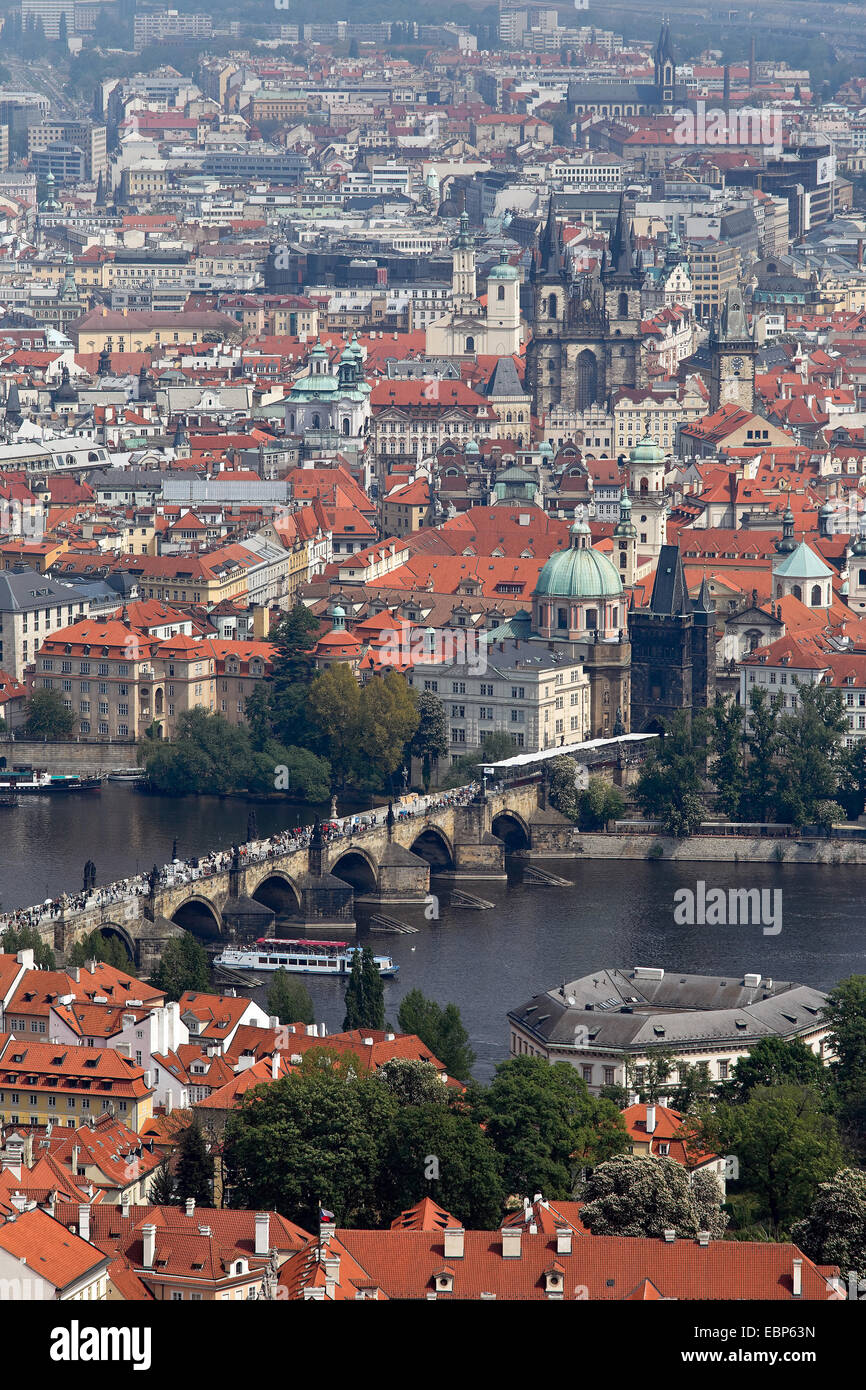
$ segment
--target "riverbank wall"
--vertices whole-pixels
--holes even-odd
[[[0,739],[0,759],[5,758],[5,771],[17,766],[30,766],[46,770],[53,774],[104,774],[115,768],[136,766],[137,760],[137,746],[134,740],[109,742],[20,740]]]
[[[719,862],[821,864],[836,866],[846,864],[866,864],[866,844],[841,837],[791,837],[697,836],[681,838],[663,835],[637,834],[574,833],[573,847],[564,857],[595,859],[659,859],[689,862]]]

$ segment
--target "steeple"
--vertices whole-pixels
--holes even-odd
[[[726,292],[725,302],[719,319],[714,320],[711,332],[711,342],[719,344],[748,342],[752,340],[753,334],[747,320],[741,292],[736,287],[729,287]]]
[[[546,278],[561,275],[563,270],[559,228],[555,216],[553,195],[549,200],[547,220],[540,239],[539,248],[538,278]]]
[[[609,242],[607,270],[609,274],[619,277],[631,277],[635,269],[631,219],[626,215],[624,197],[621,194],[616,225]]]
[[[789,505],[783,516],[783,529],[782,538],[776,542],[775,547],[776,551],[781,554],[791,553],[798,547],[794,535],[794,515]]]
[[[619,502],[620,512],[619,520],[613,532],[615,537],[631,537],[636,536],[636,529],[631,519],[632,504],[626,486],[623,486]]]

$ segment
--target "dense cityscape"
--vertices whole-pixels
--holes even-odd
[[[151,1371],[169,1366],[173,1321],[156,1320],[158,1302],[624,1301],[678,1304],[674,1360],[826,1365],[822,1305],[866,1298],[866,985],[860,872],[866,856],[866,48],[858,6],[797,0],[746,10],[505,0],[439,8],[301,0],[197,10],[131,0],[2,0],[0,66],[0,1114],[0,1297],[23,1304],[71,1303],[38,1334],[51,1361],[114,1361]]]

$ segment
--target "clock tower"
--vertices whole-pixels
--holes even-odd
[[[746,316],[742,295],[738,288],[728,289],[721,314],[713,320],[709,340],[710,362],[710,413],[727,404],[737,405],[750,412],[754,410],[755,371],[758,346]]]

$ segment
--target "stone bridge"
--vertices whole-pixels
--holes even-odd
[[[342,933],[354,931],[356,904],[372,909],[424,904],[430,892],[430,873],[455,881],[506,878],[505,856],[510,852],[544,856],[568,852],[574,844],[572,822],[544,805],[544,787],[535,781],[459,803],[393,812],[372,827],[328,838],[315,831],[308,847],[287,849],[240,847],[226,867],[209,873],[183,866],[143,892],[112,895],[112,886],[100,890],[101,902],[39,921],[41,933],[61,957],[75,941],[95,930],[118,935],[143,971],[155,965],[168,939],[186,929],[211,942],[250,940],[268,933],[276,917],[289,918],[297,928],[334,929]]]

